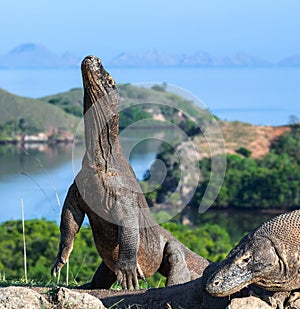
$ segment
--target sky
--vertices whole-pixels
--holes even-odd
[[[143,1],[139,0],[116,1],[88,0],[0,0],[1,8],[0,28],[1,33],[0,56],[23,43],[35,43],[44,45],[54,52],[61,54],[68,51],[78,56],[83,57],[88,54],[94,54],[107,61],[122,52],[136,53],[141,54],[148,50],[154,49],[176,54],[191,54],[200,50],[206,51],[216,56],[222,56],[241,51],[256,55],[271,61],[277,61],[294,54],[300,53],[300,37],[299,24],[300,0],[208,0],[174,0],[170,1],[162,0]]]

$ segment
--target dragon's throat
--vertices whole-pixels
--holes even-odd
[[[119,117],[119,95],[113,79],[105,70],[97,57],[89,56],[82,61],[82,73],[84,89],[84,113],[85,135],[86,150],[89,156],[90,160],[107,165],[107,163],[113,152],[116,147],[119,147],[118,131]]]

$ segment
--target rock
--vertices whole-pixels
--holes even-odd
[[[9,309],[21,308],[26,309],[42,309],[51,308],[50,303],[40,294],[28,288],[22,287],[14,287],[10,287],[0,288],[0,309],[4,308]]]
[[[256,297],[250,296],[251,297],[240,298],[236,298],[231,301],[230,305],[228,305],[226,309],[271,309],[273,308],[264,301]]]
[[[287,308],[296,309],[300,309],[300,292],[293,292],[287,302]]]
[[[167,288],[132,291],[94,290],[74,290],[61,287],[59,288],[35,287],[28,288],[22,287],[10,287],[0,288],[0,309],[54,309],[105,309],[104,302],[107,307],[120,308],[135,308],[133,304],[139,304],[138,308],[186,308],[219,309],[269,309],[273,308],[288,309],[300,309],[300,291],[295,291],[291,293],[277,292],[270,297],[262,296],[252,296],[240,295],[226,302],[225,298],[209,297],[205,294],[201,294],[201,289],[198,288],[196,294],[190,289],[190,285],[186,284]],[[193,295],[189,295],[190,290]],[[258,297],[263,297],[263,300]]]
[[[60,288],[57,292],[57,296],[58,308],[60,309],[64,308],[81,309],[104,309],[106,308],[99,299],[87,293],[84,293],[76,292],[66,288]]]
[[[13,286],[11,287],[0,288],[0,309],[14,309],[18,308],[23,309],[49,309],[53,308],[60,309],[68,308],[77,309],[104,309],[106,308],[99,299],[93,296],[86,293],[75,292],[75,291],[65,288],[59,288],[54,291],[54,290],[50,293],[53,298],[48,301],[42,294],[50,291],[46,288],[35,288],[15,287]]]

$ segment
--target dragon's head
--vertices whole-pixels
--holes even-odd
[[[99,144],[108,146],[111,145],[115,145],[118,138],[119,129],[118,125],[119,119],[119,93],[113,78],[104,68],[100,59],[95,56],[88,56],[83,59],[81,66],[82,75],[84,90],[84,113],[85,133],[86,147],[88,152],[98,157],[96,158],[99,162],[99,153],[101,153],[100,157],[102,159],[108,155],[105,152],[109,151],[107,146],[103,151],[99,148]]]
[[[235,248],[231,251],[223,262],[219,265],[214,273],[209,278],[206,285],[206,289],[212,296],[227,296],[239,291],[243,288],[253,283],[263,280],[265,275],[271,272],[278,263],[278,257],[274,246],[268,238],[252,235],[245,236]]]
[[[108,110],[113,109],[115,113],[118,113],[118,93],[115,82],[113,78],[104,68],[100,59],[94,56],[88,56],[83,59],[81,66],[82,76],[84,88],[84,113],[94,104],[101,101],[101,105],[104,105],[104,112],[108,113]]]

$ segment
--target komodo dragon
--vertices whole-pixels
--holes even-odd
[[[300,288],[300,210],[291,212],[280,215],[263,224],[251,233],[244,237],[234,249],[230,252],[226,258],[217,268],[208,280],[206,285],[206,289],[212,296],[227,296],[234,293],[251,284],[256,285],[270,291],[290,291]]]
[[[108,288],[117,280],[124,289],[138,288],[138,278],[148,277],[157,271],[167,277],[166,285],[172,285],[186,282],[201,276],[209,262],[188,249],[163,228],[156,224],[152,218],[149,208],[133,171],[122,153],[118,135],[119,109],[119,96],[114,80],[103,67],[101,62],[96,56],[87,56],[83,61],[81,66],[84,90],[84,115],[86,151],[82,163],[82,167],[69,189],[64,204],[61,216],[60,230],[61,234],[58,255],[51,272],[54,276],[67,261],[72,250],[75,235],[79,230],[86,214],[89,220],[97,250],[103,261],[98,268],[91,282],[86,288]]]

